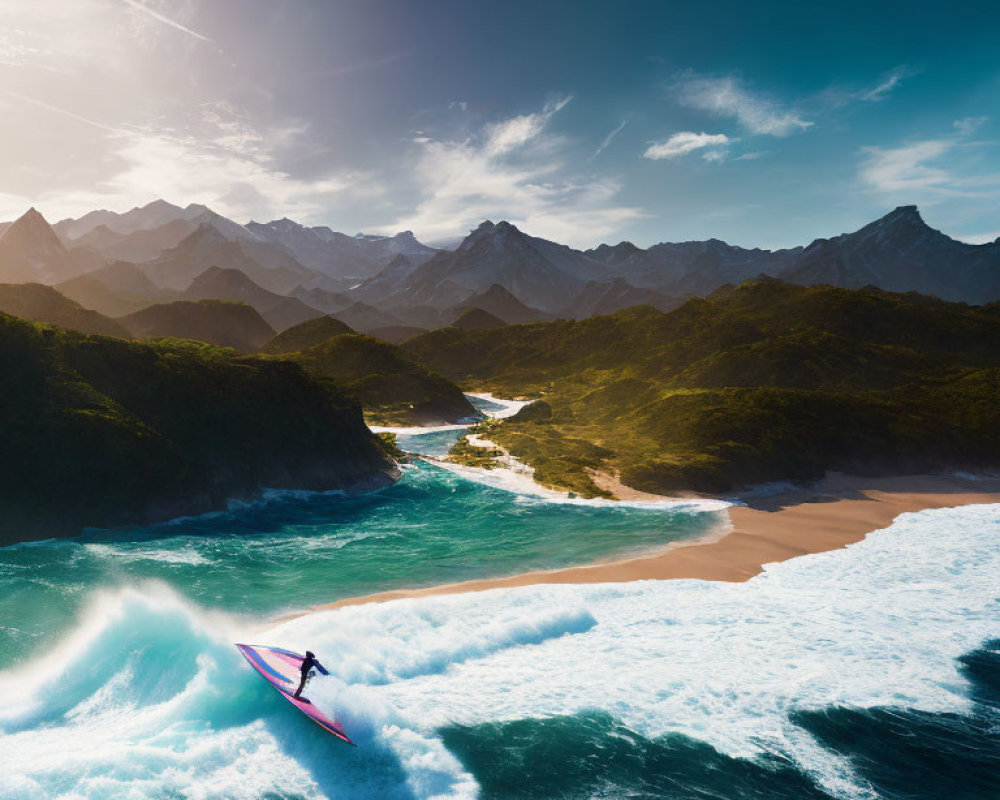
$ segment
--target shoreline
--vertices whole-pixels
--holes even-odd
[[[1000,477],[976,477],[960,475],[920,475],[868,478],[833,473],[808,487],[786,489],[771,495],[744,496],[745,505],[727,508],[729,526],[720,526],[700,540],[672,544],[662,552],[615,561],[411,589],[400,589],[349,598],[317,606],[287,618],[323,610],[395,600],[543,584],[623,582],[639,580],[693,579],[742,582],[760,573],[767,564],[809,554],[838,549],[861,540],[871,532],[887,527],[900,514],[921,510],[1000,502]],[[649,501],[679,499],[643,494]]]

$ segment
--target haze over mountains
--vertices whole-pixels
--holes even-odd
[[[156,303],[218,299],[248,303],[277,331],[329,313],[360,332],[392,331],[396,339],[412,331],[450,325],[474,308],[486,313],[471,318],[512,324],[559,318],[584,318],[644,303],[666,311],[687,299],[764,274],[802,285],[828,284],[849,289],[872,285],[889,291],[912,291],[975,304],[1000,299],[1000,240],[980,246],[959,242],[926,225],[915,206],[902,206],[859,230],[786,250],[746,249],[717,240],[658,244],[643,250],[627,241],[583,251],[527,234],[508,222],[484,221],[454,249],[433,249],[406,231],[393,236],[347,235],[324,226],[308,227],[288,219],[242,225],[196,203],[183,208],[160,200],[122,214],[101,210],[50,225],[34,208],[13,222],[0,225],[0,282],[49,284],[84,307],[112,317],[124,317]]]

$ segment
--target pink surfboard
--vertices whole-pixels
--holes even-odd
[[[241,653],[255,670],[300,711],[326,730],[347,743],[356,746],[348,737],[338,722],[330,718],[317,708],[305,697],[294,698],[293,694],[300,681],[300,668],[305,656],[284,649],[244,644],[235,644]]]

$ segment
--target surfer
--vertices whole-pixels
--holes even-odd
[[[307,651],[300,667],[301,678],[300,683],[293,696],[298,699],[308,679],[311,670],[315,667],[323,674],[329,674],[326,670],[318,661],[312,651]]]

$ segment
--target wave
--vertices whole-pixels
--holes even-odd
[[[7,800],[56,796],[160,798],[165,797],[289,798],[356,797],[419,798],[440,796],[473,798],[476,784],[436,736],[425,736],[360,686],[349,686],[333,677],[310,689],[313,701],[340,717],[360,746],[357,751],[341,745],[298,714],[247,667],[231,642],[261,635],[246,620],[196,609],[163,585],[147,584],[141,588],[99,593],[68,640],[33,667],[0,676],[0,795]]]
[[[558,796],[692,796],[703,779],[719,790],[735,773],[747,788],[740,796],[784,797],[786,783],[805,797],[870,798],[881,796],[892,765],[868,765],[849,744],[872,730],[890,738],[892,719],[982,714],[983,695],[960,658],[1000,634],[996,577],[1000,572],[1000,504],[904,514],[890,527],[844,549],[775,564],[744,584],[679,581],[529,587],[415,599],[315,613],[265,629],[249,618],[205,612],[160,583],[98,593],[72,633],[59,647],[15,672],[0,673],[0,797],[78,796],[286,798],[460,798],[505,796],[496,782],[504,773],[491,772],[489,752],[497,743],[508,748],[522,781],[562,741],[570,758],[547,770]],[[360,748],[345,748],[298,714],[244,664],[231,642],[246,641],[315,651],[333,675],[310,684],[311,699],[342,722]],[[614,784],[614,764],[573,784],[596,741],[604,755],[624,746],[624,757],[669,764],[676,795]],[[954,736],[958,748],[992,747],[1000,719],[961,735],[939,726],[932,736]],[[576,725],[591,732],[576,746]],[[776,775],[768,793],[762,768]],[[570,729],[554,739],[543,731]]]
[[[605,712],[589,712],[576,715],[448,727],[440,731],[445,743],[480,780],[482,797],[509,800],[546,800],[550,798],[641,797],[650,800],[704,800],[708,798],[753,798],[757,800],[831,800],[831,795],[812,782],[793,762],[768,753],[753,759],[732,758],[699,741],[677,733],[650,739],[634,732]],[[848,758],[865,786],[882,798],[981,800],[995,795],[1000,756],[999,696],[990,689],[1000,681],[1000,641],[960,659],[980,702],[973,715],[933,714],[891,708],[855,709],[838,707],[796,714],[794,719],[827,747]]]
[[[1000,574],[1000,505],[905,514],[892,526],[848,548],[767,566],[763,574],[743,584],[677,581],[585,586],[540,586],[358,607],[311,615],[282,626],[274,634],[342,653],[350,681],[403,674],[425,655],[430,630],[439,648],[458,650],[460,643],[476,640],[490,625],[541,609],[564,618],[587,612],[598,624],[555,638],[503,647],[430,674],[389,681],[378,689],[380,699],[433,731],[458,724],[478,725],[603,711],[648,740],[677,734],[703,743],[730,759],[778,758],[794,766],[824,791],[836,797],[874,797],[874,790],[846,756],[824,745],[796,715],[838,707],[865,709],[887,707],[934,713],[968,714],[974,701],[958,658],[998,633],[996,574]]]
[[[721,511],[732,506],[733,502],[720,499],[681,498],[652,501],[628,501],[597,498],[580,498],[568,492],[551,489],[535,482],[532,468],[523,465],[516,469],[504,467],[489,469],[477,468],[435,458],[427,458],[427,463],[458,476],[466,480],[516,495],[519,503],[526,504],[543,502],[551,504],[610,509],[632,509],[648,511],[690,511],[694,512]]]

